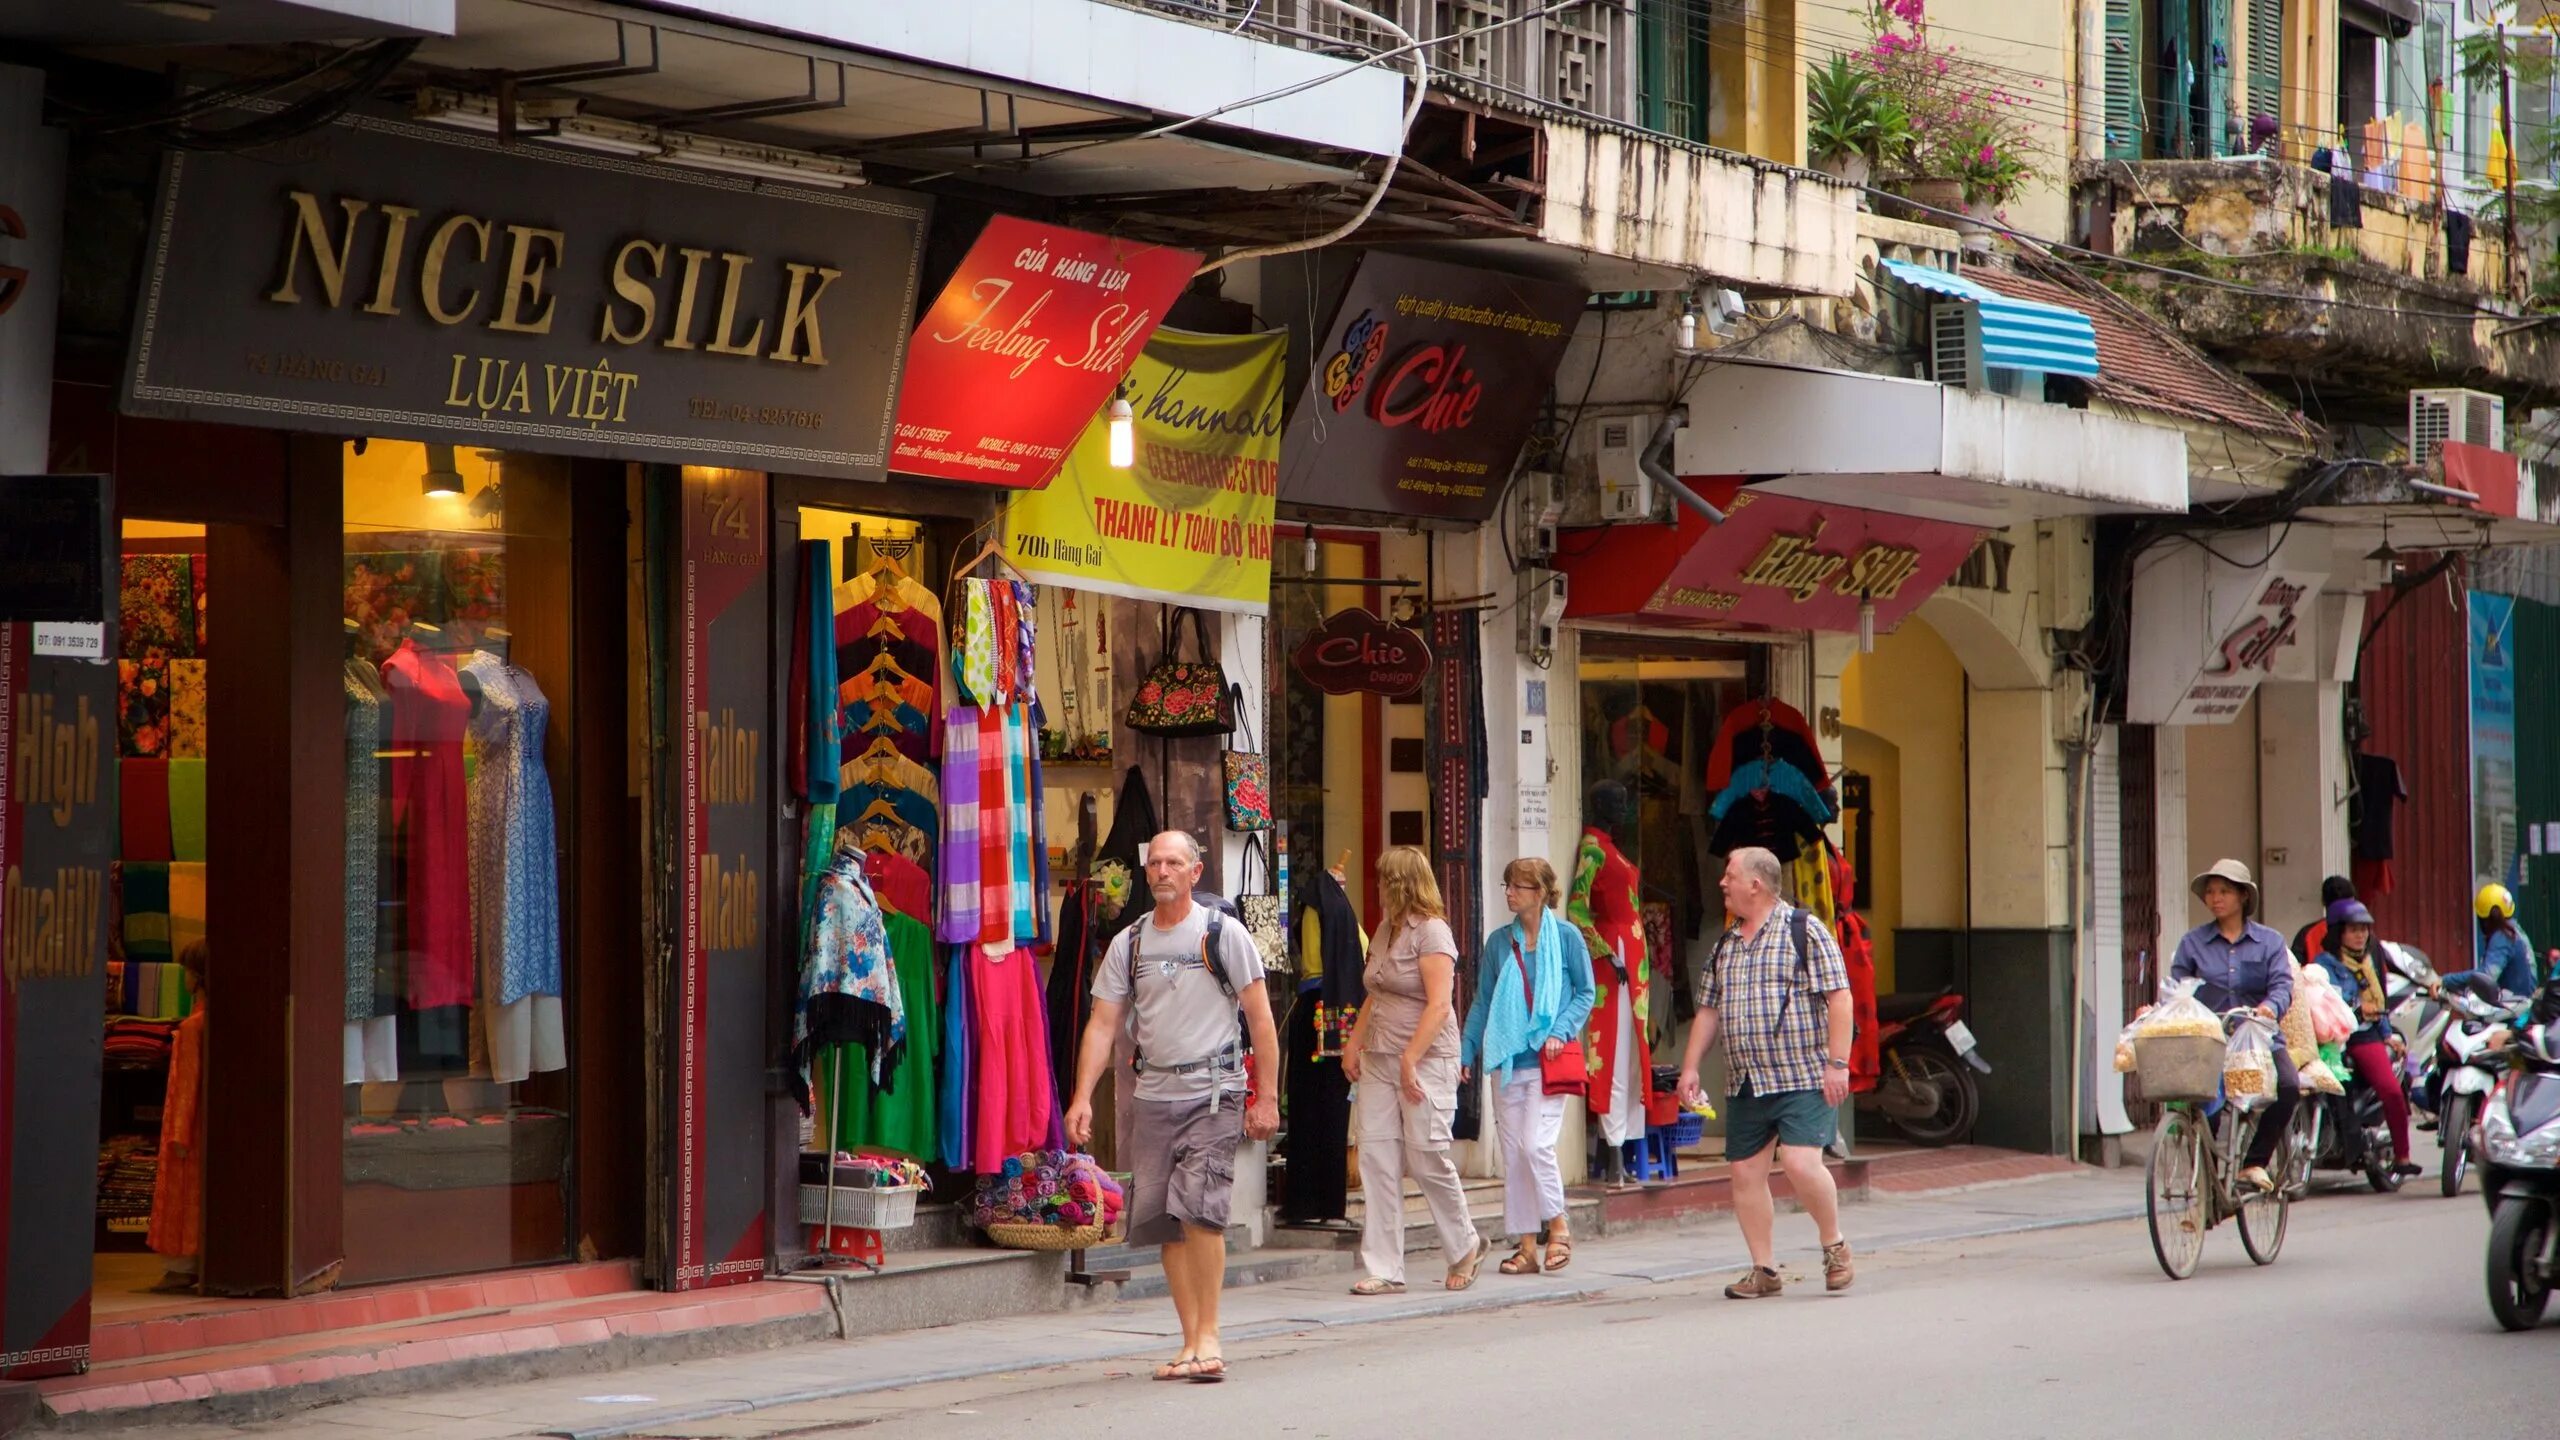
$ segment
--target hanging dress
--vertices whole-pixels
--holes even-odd
[[[1592,1114],[1601,1120],[1605,1139],[1614,1144],[1641,1135],[1645,1107],[1653,1097],[1647,1036],[1649,973],[1638,896],[1638,872],[1606,833],[1595,827],[1584,831],[1568,903],[1568,918],[1582,930],[1594,958],[1596,997],[1585,1034],[1590,1080],[1587,1103]]]
[[[461,672],[478,686],[479,701],[470,723],[478,757],[468,786],[474,932],[479,956],[479,1017],[491,1079],[507,1084],[566,1066],[556,830],[553,796],[542,754],[550,706],[531,674],[482,651],[465,661]]]
[[[867,1041],[829,1047],[817,1054],[815,1082],[829,1087],[828,1113],[833,1117],[834,1145],[838,1150],[880,1149],[926,1161],[938,1158],[939,1125],[937,1075],[943,1043],[934,946],[928,926],[931,887],[920,867],[900,856],[876,851],[863,856],[864,871],[879,905],[905,1018],[905,1043],[877,1087],[866,1078],[874,1070]]]
[[[398,924],[382,942],[398,948],[414,1051],[402,1071],[464,1072],[469,1063],[468,1009],[475,991],[463,739],[470,723],[469,704],[449,663],[404,639],[381,667],[390,716],[388,793],[391,835],[391,885],[398,903]]]
[[[386,976],[378,926],[381,900],[386,696],[378,670],[362,660],[349,660],[343,674],[346,727],[345,1015],[342,1048],[342,1083],[391,1082],[399,1079],[395,1025],[399,1000],[396,968]]]

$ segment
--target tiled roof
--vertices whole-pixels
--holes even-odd
[[[1965,265],[1962,276],[2012,298],[2070,307],[2089,315],[2097,332],[2100,374],[2088,383],[2092,395],[2122,406],[2237,428],[2256,434],[2308,442],[2316,435],[2311,423],[2244,378],[2220,366],[2185,341],[2164,322],[2107,293],[2085,290],[2005,267]]]

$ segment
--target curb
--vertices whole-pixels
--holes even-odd
[[[605,1425],[538,1432],[551,1440],[612,1440],[677,1425],[803,1404],[1066,1365],[1101,1362],[1147,1354],[1163,1344],[1159,1336],[1093,1351],[1048,1357],[1024,1356],[962,1364],[901,1375],[804,1388],[751,1399],[715,1402],[658,1412]],[[1314,1329],[1329,1330],[1584,1300],[1625,1289],[1693,1280],[1733,1270],[1730,1258],[1671,1265],[1642,1276],[1607,1275],[1589,1283],[1565,1282],[1563,1288],[1506,1294],[1500,1291],[1379,1308],[1340,1318],[1287,1318],[1258,1321],[1230,1328],[1228,1337],[1239,1341],[1263,1339]],[[2067,1216],[2018,1218],[1901,1236],[1863,1252],[1880,1254],[1919,1246],[2092,1226],[2142,1218],[2139,1204]]]

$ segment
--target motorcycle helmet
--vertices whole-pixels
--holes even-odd
[[[2370,927],[2375,923],[2370,910],[2360,901],[2351,896],[2336,901],[2328,906],[2325,917],[2326,923],[2332,931],[2342,930],[2345,926],[2359,924]]]
[[[2481,921],[2510,920],[2514,917],[2516,906],[2511,892],[2503,884],[2491,883],[2479,888],[2474,903],[2475,917]]]

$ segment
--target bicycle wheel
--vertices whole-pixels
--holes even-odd
[[[2200,1258],[2206,1228],[2204,1127],[2190,1111],[2174,1107],[2165,1110],[2157,1128],[2147,1176],[2146,1210],[2154,1253],[2165,1274],[2174,1281],[2191,1277]]]
[[[2266,1168],[2278,1180],[2272,1193],[2252,1193],[2242,1200],[2237,1217],[2244,1248],[2258,1266],[2272,1265],[2280,1253],[2289,1221],[2291,1198],[2283,1179],[2292,1174],[2297,1137],[2289,1128]]]

